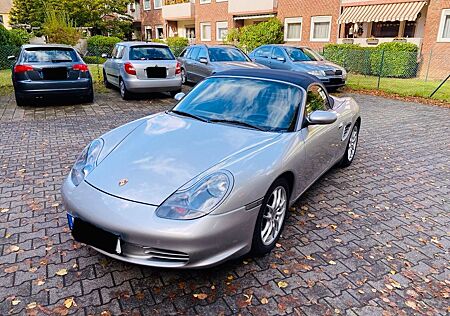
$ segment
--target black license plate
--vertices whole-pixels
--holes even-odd
[[[167,68],[163,67],[148,67],[146,70],[148,79],[149,78],[166,78],[167,74]]]
[[[101,229],[93,225],[78,218],[75,218],[73,226],[72,234],[75,240],[105,251],[109,253],[116,253],[116,249],[119,237],[119,236]]]
[[[67,78],[67,68],[65,67],[57,67],[55,68],[44,68],[42,69],[43,77],[44,80],[66,80]]]
[[[331,84],[339,84],[343,83],[343,80],[339,78],[330,78],[329,81]]]

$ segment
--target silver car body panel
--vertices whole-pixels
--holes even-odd
[[[160,113],[134,121],[103,135],[104,145],[97,168],[76,188],[68,177],[62,189],[65,210],[72,215],[95,224],[101,228],[119,234],[125,249],[123,255],[106,254],[121,260],[150,266],[195,268],[215,265],[225,260],[243,255],[250,250],[254,228],[261,201],[274,180],[287,173],[293,177],[292,191],[289,201],[291,205],[323,174],[339,161],[344,154],[348,137],[348,129],[353,127],[359,118],[359,107],[352,98],[330,97],[334,106],[332,110],[337,116],[337,121],[330,125],[303,126],[305,99],[298,114],[299,125],[295,131],[283,133],[262,132],[242,127],[207,123],[173,114]],[[232,174],[234,179],[233,187],[227,198],[208,215],[194,220],[177,221],[159,218],[155,213],[158,205],[179,188],[188,187],[204,176],[220,170],[226,170]],[[142,253],[141,248],[156,249],[172,259],[163,261]],[[124,186],[119,186],[119,181],[126,178],[129,182]],[[176,252],[176,260],[169,256],[171,252]]]

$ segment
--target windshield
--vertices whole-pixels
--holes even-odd
[[[244,62],[249,61],[245,54],[238,49],[236,48],[229,48],[225,47],[221,48],[217,47],[213,47],[208,49],[208,50],[210,57],[210,61],[213,62],[218,62],[235,61]]]
[[[168,47],[160,46],[134,46],[130,48],[129,59],[132,60],[174,60],[175,58]]]
[[[76,53],[73,49],[67,48],[29,48],[24,51],[23,57],[23,61],[28,63],[51,62],[74,62],[79,60]]]
[[[253,126],[258,129],[277,132],[290,131],[295,127],[298,110],[302,100],[302,91],[298,88],[285,83],[281,83],[259,79],[254,79],[223,77],[213,77],[205,80],[190,92],[174,109],[174,111],[189,113],[192,116],[196,116],[209,121],[228,121],[237,125],[244,125]]]
[[[296,62],[299,61],[319,61],[324,59],[318,54],[312,50],[307,48],[306,48],[285,47],[285,50],[292,61]]]

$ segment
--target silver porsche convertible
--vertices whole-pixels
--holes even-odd
[[[91,246],[105,255],[128,262],[158,267],[194,268],[211,266],[248,253],[259,256],[269,253],[274,247],[282,232],[289,207],[326,171],[336,165],[349,166],[355,157],[361,120],[357,103],[351,98],[338,98],[329,95],[319,79],[314,76],[277,70],[254,69],[250,70],[230,70],[207,78],[185,95],[177,94],[178,103],[172,110],[142,118],[117,128],[94,140],[83,150],[63,185],[62,194],[70,228],[74,239]]]

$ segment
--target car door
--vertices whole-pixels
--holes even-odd
[[[331,124],[323,125],[309,125],[306,118],[313,112],[317,110],[328,111],[333,111],[330,105],[328,96],[324,88],[317,84],[312,84],[307,90],[307,96],[306,103],[303,115],[304,115],[303,126],[301,131],[305,143],[306,153],[306,162],[304,168],[306,179],[310,185],[314,181],[335,163],[341,141],[342,127],[339,123],[339,113],[337,121]]]
[[[275,46],[272,51],[270,63],[272,69],[275,69],[290,70],[290,64],[287,57],[288,57],[285,53],[284,49],[283,49],[279,47]]]
[[[254,52],[254,56],[253,58],[255,62],[266,66],[270,68],[272,50],[272,46],[263,46],[259,48]]]
[[[123,54],[124,50],[124,46],[122,45],[117,44],[114,48],[111,57],[105,64],[105,71],[109,82],[117,86],[119,85],[120,68],[122,65],[122,61],[121,61]]]
[[[212,66],[211,66],[208,54],[207,48],[203,46],[202,46],[200,47],[199,48],[199,53],[196,59],[195,66],[194,66],[196,74],[198,77],[198,81],[200,81],[208,77],[212,74]]]
[[[194,60],[197,58],[199,51],[199,46],[195,46],[191,48],[186,57],[185,65],[185,69],[189,80],[194,82],[198,81],[198,77],[196,75],[195,69],[195,65],[196,61]]]

